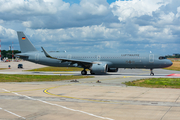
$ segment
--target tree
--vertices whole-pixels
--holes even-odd
[[[13,58],[12,57],[12,51],[11,50],[5,51],[7,50],[2,50],[1,52],[2,58],[7,57],[9,59]],[[22,53],[18,50],[14,50],[14,55],[18,53]]]

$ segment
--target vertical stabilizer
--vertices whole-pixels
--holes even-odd
[[[22,53],[28,52],[37,51],[36,49],[31,42],[26,36],[23,32],[19,31],[17,31],[17,33],[19,41],[21,52]]]

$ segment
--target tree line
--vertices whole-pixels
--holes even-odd
[[[12,58],[12,50],[2,50],[1,53],[2,60],[4,57],[10,59]],[[18,53],[21,53],[21,51],[17,50],[13,50],[14,55]]]
[[[175,55],[171,56],[171,55],[166,56],[166,58],[180,58],[180,53],[179,55]]]

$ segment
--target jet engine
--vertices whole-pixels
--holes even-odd
[[[108,72],[118,72],[118,68],[108,68]]]
[[[108,65],[105,63],[99,63],[97,64],[93,64],[90,69],[91,70],[90,73],[93,74],[105,74],[106,73],[108,69]]]

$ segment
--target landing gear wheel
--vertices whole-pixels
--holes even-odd
[[[87,75],[87,71],[86,70],[82,70],[81,73],[83,75]]]
[[[153,69],[150,69],[151,73],[149,74],[152,76],[154,76]]]
[[[151,76],[154,76],[154,73],[150,73]]]

